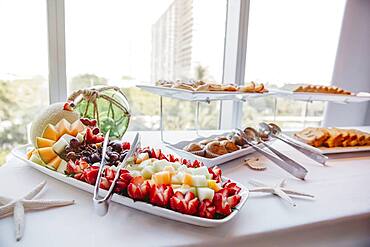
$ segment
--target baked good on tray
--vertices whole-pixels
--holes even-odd
[[[295,89],[294,92],[318,93],[333,94],[350,95],[354,94],[351,92],[335,86],[331,86],[313,85],[302,85],[304,86],[300,86]]]
[[[249,147],[245,140],[237,133],[231,132],[226,136],[222,135],[211,138],[204,139],[196,143],[190,143],[182,149],[193,154],[207,158],[214,158],[230,153],[237,151],[241,149]]]
[[[303,130],[299,132],[295,133],[295,137],[299,140],[304,142],[312,146],[317,147],[327,147],[331,148],[336,147],[344,147],[365,146],[370,145],[370,134],[359,130],[353,129],[328,128],[314,128],[310,127]]]
[[[206,82],[198,80],[198,81],[169,81],[161,80],[156,82],[156,85],[169,88],[173,88],[182,89],[190,91],[207,92],[230,92],[253,93],[264,93],[269,91],[266,88],[263,83],[250,82],[244,85],[236,85],[231,83],[227,83],[223,84],[214,82]]]

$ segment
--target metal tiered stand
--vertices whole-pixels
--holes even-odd
[[[305,117],[306,117],[308,110],[308,103],[315,101],[322,101],[340,103],[344,104],[370,101],[370,94],[361,95],[361,93],[357,95],[324,94],[324,93],[299,93],[290,91],[275,89],[269,89],[269,92],[263,93],[250,93],[217,91],[207,92],[191,91],[182,89],[162,87],[161,86],[137,85],[137,87],[160,96],[160,123],[161,141],[166,144],[170,145],[172,144],[165,141],[163,133],[164,129],[163,124],[163,97],[173,98],[173,99],[190,101],[192,102],[196,102],[195,119],[195,127],[197,135],[200,136],[199,131],[199,107],[201,102],[209,103],[212,101],[217,101],[230,100],[240,102],[245,102],[249,99],[274,95],[275,97],[275,115],[276,113],[277,97],[287,98],[289,99],[306,102]]]

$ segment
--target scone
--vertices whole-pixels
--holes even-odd
[[[214,158],[228,153],[227,149],[218,141],[213,141],[209,143],[208,143],[205,148],[206,154],[205,152],[205,157],[208,158]]]
[[[196,155],[203,156],[205,155],[205,151],[202,146],[197,143],[191,143],[189,144],[182,149],[184,150],[191,153]]]

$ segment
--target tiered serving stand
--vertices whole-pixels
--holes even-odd
[[[171,144],[165,141],[163,133],[164,129],[163,122],[163,97],[194,102],[196,102],[195,119],[195,129],[198,136],[202,136],[199,133],[199,107],[201,102],[209,103],[212,101],[217,101],[230,100],[238,102],[245,102],[249,99],[258,98],[258,97],[275,96],[275,114],[276,114],[277,98],[286,98],[294,100],[306,102],[305,113],[305,118],[307,115],[309,103],[315,101],[321,101],[345,104],[352,103],[358,103],[368,101],[370,101],[370,94],[360,95],[343,95],[335,94],[313,93],[298,93],[290,91],[277,89],[269,89],[269,92],[265,93],[253,93],[231,92],[220,92],[216,91],[208,92],[203,92],[191,91],[183,89],[172,88],[150,85],[137,85],[137,87],[160,96],[160,123],[161,141],[166,144],[171,145]]]

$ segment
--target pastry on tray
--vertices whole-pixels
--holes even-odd
[[[214,158],[228,153],[228,151],[225,146],[220,143],[222,142],[217,141],[213,141],[209,143],[208,143],[205,148],[205,157],[208,158]]]
[[[313,128],[309,127],[299,132],[295,133],[295,137],[299,140],[308,144],[315,147],[326,147],[330,148],[339,147],[344,147],[365,146],[370,145],[370,134],[359,130],[351,129],[329,128]]]
[[[354,94],[352,92],[345,90],[335,86],[331,86],[313,85],[303,85],[305,86],[300,86],[293,91],[295,92],[318,93],[333,94],[350,95]]]
[[[231,83],[227,83],[223,84],[214,82],[205,82],[200,80],[196,81],[172,81],[160,80],[156,82],[157,86],[172,88],[182,89],[190,91],[205,92],[231,92],[254,93],[264,93],[269,91],[266,88],[263,83],[257,83],[253,81],[244,85],[239,86]]]

